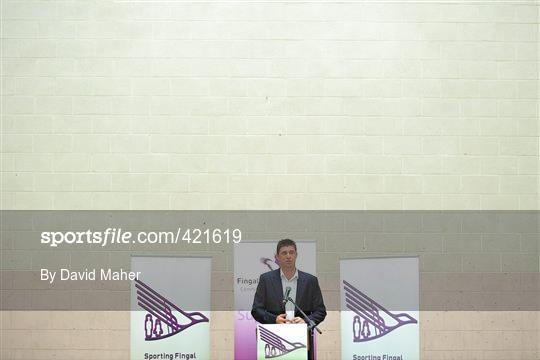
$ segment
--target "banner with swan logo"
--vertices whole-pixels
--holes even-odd
[[[307,326],[304,324],[289,324],[285,325],[271,324],[260,324],[257,326],[258,332],[258,337],[257,360],[275,359],[290,360],[302,360],[307,359],[308,355],[307,348]]]
[[[210,312],[211,258],[201,257],[133,256],[131,270],[140,272],[140,276],[132,283],[131,296],[131,359],[210,359],[209,345],[210,333]]]
[[[341,259],[340,268],[342,359],[359,360],[419,360],[419,268],[418,257],[389,257],[387,258]]]
[[[265,272],[278,269],[279,265],[275,257],[277,240],[275,241],[243,242],[234,246],[234,275],[235,317],[235,360],[251,360],[256,359],[257,355],[256,327],[257,323],[251,316],[251,310],[255,293],[260,275]],[[316,275],[316,241],[296,241],[298,256],[296,266],[300,270]]]

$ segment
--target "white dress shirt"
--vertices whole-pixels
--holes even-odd
[[[296,268],[294,275],[290,280],[286,277],[281,269],[280,270],[281,280],[282,284],[283,294],[285,295],[287,286],[291,288],[291,291],[289,297],[295,301],[296,301],[297,282],[298,278],[298,271]],[[286,316],[286,320],[293,320],[295,312],[295,308],[294,304],[289,301],[285,304]]]

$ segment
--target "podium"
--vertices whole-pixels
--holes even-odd
[[[303,360],[308,359],[308,350],[310,346],[307,325],[305,324],[257,324],[257,359],[262,360],[275,358],[281,360]]]

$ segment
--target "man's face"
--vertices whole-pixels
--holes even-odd
[[[279,263],[280,267],[287,269],[294,269],[295,267],[296,260],[297,256],[297,253],[294,246],[285,246],[281,247],[277,256]]]

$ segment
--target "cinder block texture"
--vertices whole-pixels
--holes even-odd
[[[252,209],[459,209],[538,209],[538,5],[536,1],[439,2],[409,1],[387,2],[243,2],[127,1],[6,0],[2,2],[2,209]]]
[[[137,243],[100,245],[62,243],[52,247],[39,241],[42,231],[82,231],[112,227],[133,231],[175,231],[178,226],[185,228],[237,228],[242,230],[242,241],[275,241],[283,237],[317,241],[317,275],[329,314],[321,327],[324,332],[317,342],[320,358],[331,360],[340,359],[340,258],[361,258],[415,256],[419,257],[419,309],[395,307],[388,310],[420,310],[420,359],[517,359],[538,360],[539,302],[539,211],[529,211],[227,211],[2,211],[0,275],[2,359],[126,359],[129,355],[129,319],[131,281],[87,281],[46,283],[40,279],[40,268],[69,268],[80,271],[86,268],[130,269],[132,255],[212,257],[211,292],[211,309],[197,309],[212,311],[211,334],[212,359],[231,359],[233,355],[234,318],[237,310],[251,310],[234,305],[235,272],[234,245],[202,240],[200,244],[180,240],[176,243]],[[158,204],[161,198],[140,198],[146,206]]]

